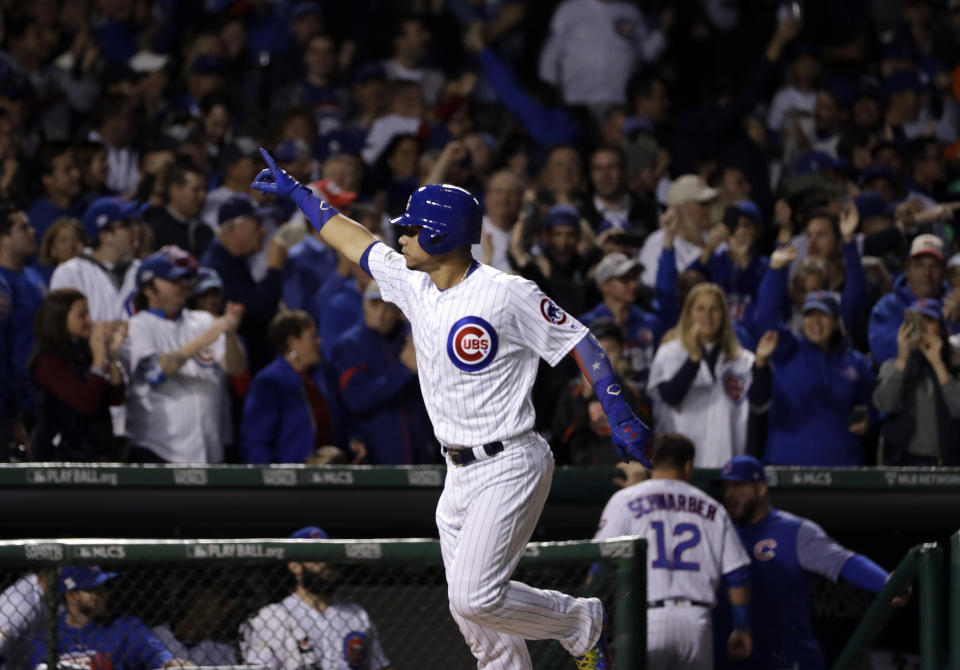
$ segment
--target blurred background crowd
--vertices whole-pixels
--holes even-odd
[[[256,148],[267,146],[285,170],[391,245],[397,242],[390,222],[418,186],[443,181],[470,189],[485,207],[482,242],[473,249],[476,259],[534,281],[566,311],[589,325],[614,362],[634,407],[659,432],[682,432],[697,442],[697,466],[716,467],[735,455],[752,452],[766,463],[812,465],[960,465],[960,242],[956,234],[960,196],[960,0],[657,1],[361,0],[343,3],[271,0],[0,0],[0,460],[78,461],[410,464],[441,461],[417,385],[417,361],[405,321],[362,270],[327,247],[290,203],[263,197],[248,186],[263,165]],[[539,424],[561,464],[608,465],[615,459],[603,410],[571,361],[541,368],[533,396]]]

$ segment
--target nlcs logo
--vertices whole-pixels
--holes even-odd
[[[448,336],[447,347],[447,353],[452,363],[458,368],[466,372],[475,372],[484,369],[491,363],[497,352],[498,344],[497,333],[489,323],[480,317],[468,316],[457,321],[452,327]]]

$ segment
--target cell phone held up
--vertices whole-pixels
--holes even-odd
[[[904,314],[904,323],[906,327],[907,336],[912,339],[920,337],[923,318],[920,313],[912,311],[906,311]]]

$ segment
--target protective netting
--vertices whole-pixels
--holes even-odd
[[[0,565],[0,651],[5,669],[49,667],[48,642],[54,638],[61,668],[99,670],[154,668],[178,658],[199,666],[250,666],[271,668],[364,669],[469,669],[477,666],[449,612],[442,565],[438,563],[327,562],[235,559],[225,560],[141,562],[100,560],[99,567],[74,565],[40,568],[22,565]],[[590,561],[522,564],[514,578],[537,587],[602,598],[614,625],[621,597],[617,592],[616,561],[608,561],[588,579]],[[555,642],[529,642],[535,668],[574,668],[572,658]],[[54,579],[57,583],[55,595],[44,587]]]

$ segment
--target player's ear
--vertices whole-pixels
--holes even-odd
[[[765,499],[768,495],[768,486],[766,482],[761,481],[757,483],[757,491],[759,499]]]

